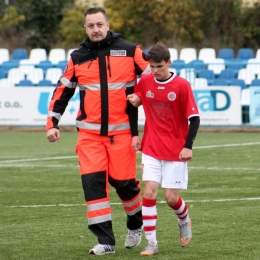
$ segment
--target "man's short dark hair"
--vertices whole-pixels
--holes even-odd
[[[160,62],[164,60],[164,61],[168,62],[170,59],[170,53],[168,47],[162,43],[159,42],[153,46],[148,52],[146,56],[147,60],[149,61]]]
[[[88,15],[95,14],[101,12],[104,16],[107,22],[107,20],[108,20],[106,12],[104,8],[100,7],[94,7],[87,9],[84,13],[84,17],[86,17]]]

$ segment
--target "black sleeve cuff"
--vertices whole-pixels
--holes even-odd
[[[197,132],[199,128],[200,122],[200,117],[198,116],[194,116],[196,117],[191,117],[189,120],[190,122],[188,134],[185,145],[184,144],[184,148],[192,149],[192,146],[194,141],[196,137]]]
[[[129,101],[127,101],[127,105],[126,112],[128,114],[129,118],[129,120],[131,132],[132,137],[134,136],[138,136],[138,108],[134,107]],[[133,93],[134,91],[134,87],[128,87],[126,90],[126,96]]]

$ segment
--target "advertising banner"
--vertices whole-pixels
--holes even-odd
[[[200,89],[193,89],[194,96],[200,113],[200,119],[201,125],[239,125],[242,123],[241,116],[241,106],[240,102],[241,96],[241,87],[226,86],[228,87],[217,87],[209,86],[211,87]]]
[[[45,125],[48,113],[48,105],[53,93],[54,87],[17,87],[15,88],[8,88],[0,89],[0,125],[35,126],[43,126]],[[240,87],[213,87],[193,89],[194,94],[201,117],[201,125],[240,125],[241,123]],[[60,121],[60,125],[75,126],[75,122],[79,105],[79,94],[77,89],[75,94],[70,101]],[[145,121],[145,117],[142,105],[139,109],[139,116],[138,125],[143,126]],[[259,100],[258,94],[255,94]]]
[[[15,88],[6,88],[0,90],[0,125],[20,125],[45,126],[48,113],[48,105],[53,93],[54,87],[17,87]],[[70,101],[60,121],[60,125],[75,125],[75,121],[79,104],[79,93],[77,91]]]
[[[260,87],[256,87],[250,86],[250,100],[249,111],[250,125],[255,126],[259,126],[260,124]]]

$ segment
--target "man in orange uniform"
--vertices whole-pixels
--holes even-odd
[[[137,75],[149,72],[149,63],[145,60],[143,52],[138,45],[120,38],[120,34],[112,33],[109,29],[109,24],[104,8],[94,7],[85,11],[85,28],[88,36],[81,44],[81,48],[71,53],[71,57],[65,71],[58,82],[49,105],[49,111],[46,129],[49,142],[60,140],[60,135],[58,123],[70,99],[74,94],[77,84],[80,91],[80,106],[76,120],[76,124],[79,134],[76,149],[78,156],[83,187],[87,208],[88,227],[98,239],[98,244],[91,249],[88,253],[99,255],[110,253],[115,253],[115,238],[113,234],[111,212],[108,187],[109,183],[115,188],[127,215],[126,223],[128,230],[124,246],[129,249],[138,246],[141,240],[142,226],[140,185],[136,177],[136,151],[140,146],[141,141],[138,135],[138,127],[137,122],[138,110],[126,100],[126,96],[133,93]]]

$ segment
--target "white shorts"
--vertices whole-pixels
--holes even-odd
[[[142,153],[142,177],[143,181],[154,181],[160,184],[162,188],[183,189],[187,189],[188,183],[188,166],[187,162],[179,162],[173,161],[159,160],[147,155]]]

